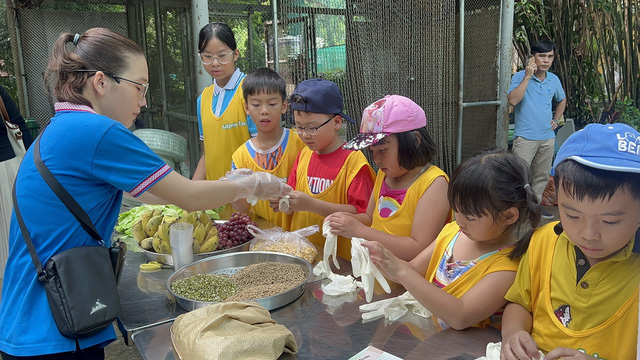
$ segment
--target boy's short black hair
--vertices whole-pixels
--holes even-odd
[[[286,85],[284,79],[276,72],[268,68],[260,68],[246,76],[243,82],[242,89],[245,99],[246,99],[250,96],[257,95],[263,93],[279,93],[284,103],[287,98],[286,91]]]
[[[542,40],[533,45],[531,49],[531,54],[536,55],[534,54],[541,53],[545,53],[553,51],[555,52],[556,46],[555,48],[555,44],[552,41],[548,40]]]
[[[640,174],[636,173],[603,170],[583,165],[572,159],[568,159],[556,165],[554,180],[555,186],[558,192],[563,191],[568,195],[579,201],[586,199],[598,200],[599,199],[609,199],[620,189],[628,190],[635,200],[640,200]]]
[[[431,162],[439,150],[425,127],[421,128],[401,133],[392,134],[380,140],[377,144],[382,144],[387,143],[390,136],[396,136],[398,143],[398,164],[403,168],[409,170],[419,167]],[[418,138],[414,135],[414,131],[418,133],[420,139],[418,144]]]

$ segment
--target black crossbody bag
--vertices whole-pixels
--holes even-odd
[[[34,246],[19,209],[17,199],[15,182],[13,190],[13,201],[16,217],[37,272],[38,279],[44,286],[49,305],[59,332],[64,336],[75,339],[95,334],[110,326],[120,313],[120,301],[117,288],[117,284],[124,260],[126,249],[125,243],[118,241],[108,250],[88,215],[56,179],[41,159],[39,142],[42,136],[38,136],[34,145],[34,158],[37,169],[47,183],[78,221],[86,232],[99,242],[100,246],[80,246],[63,251],[51,257],[43,267],[35,251]]]

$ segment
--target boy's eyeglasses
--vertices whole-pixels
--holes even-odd
[[[137,89],[139,90],[141,94],[141,99],[145,98],[146,94],[148,90],[149,84],[145,84],[118,76],[108,71],[106,71],[102,70],[102,71],[106,76],[110,77],[116,81],[116,83],[120,84],[120,81],[123,80],[127,82],[137,85],[142,87]],[[90,72],[95,73],[91,75],[90,76],[96,75],[95,74],[99,70],[86,70],[83,69],[79,70],[75,70],[75,72]]]
[[[318,126],[314,127],[301,127],[295,126],[293,129],[294,132],[300,135],[304,132],[305,132],[310,136],[316,135],[319,128],[320,128],[328,123],[338,115],[333,115],[333,116],[323,123]]]
[[[210,65],[217,59],[218,63],[224,65],[230,62],[232,58],[232,53],[233,55],[234,51],[232,51],[228,53],[215,56],[211,54],[205,53],[201,53],[199,54],[201,62],[205,65]]]

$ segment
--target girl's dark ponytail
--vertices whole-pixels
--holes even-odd
[[[526,253],[532,236],[535,229],[539,225],[541,210],[542,208],[538,202],[537,197],[529,183],[528,183],[523,186],[523,190],[525,193],[526,205],[520,211],[520,216],[522,221],[519,221],[518,232],[522,224],[529,224],[530,228],[514,245],[514,247],[509,254],[509,258],[514,259],[521,257]]]

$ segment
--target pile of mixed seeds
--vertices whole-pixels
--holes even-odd
[[[299,264],[270,262],[264,262],[247,266],[233,275],[221,274],[200,274],[174,281],[171,285],[172,291],[185,298],[206,302],[241,301],[258,299],[279,294],[289,290],[303,283],[308,278],[308,269]]]

